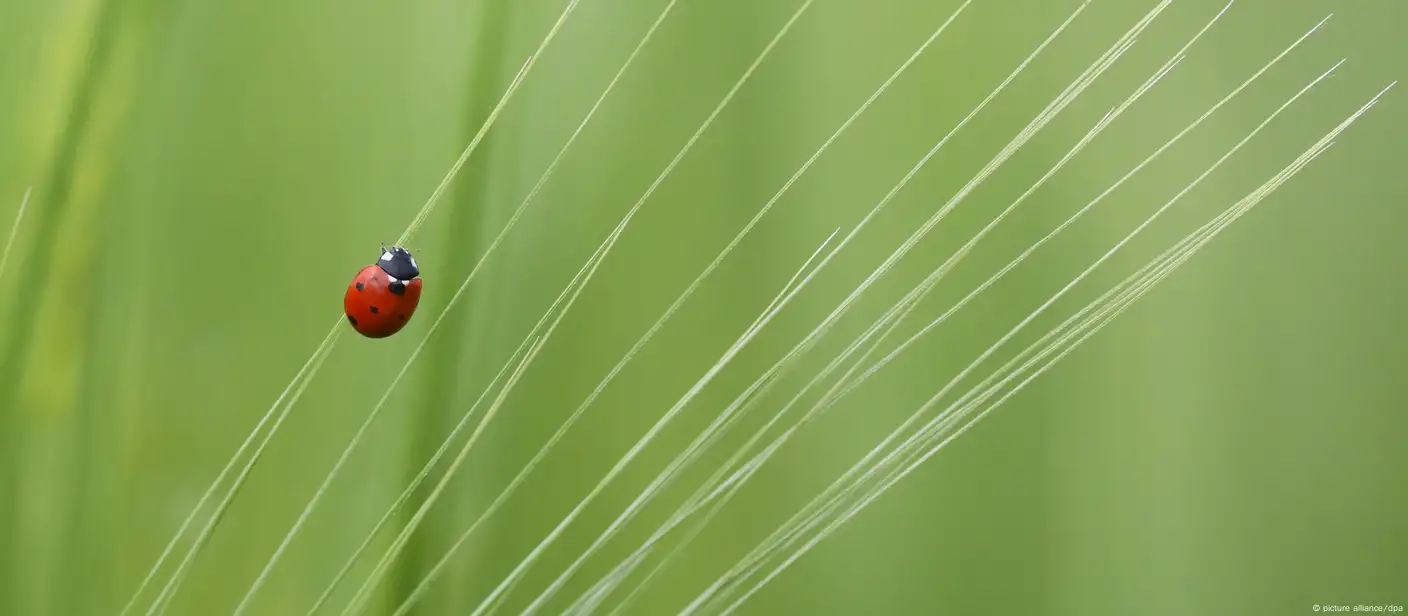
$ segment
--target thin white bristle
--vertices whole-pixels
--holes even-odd
[[[3,249],[0,249],[0,280],[2,280],[8,261],[19,231],[32,191],[32,187],[26,189],[19,206],[15,218]]]

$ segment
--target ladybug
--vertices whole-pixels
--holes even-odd
[[[389,249],[384,248],[378,261],[365,267],[357,273],[347,290],[344,299],[344,310],[350,324],[360,334],[369,338],[383,338],[393,335],[403,328],[413,315],[421,295],[423,283],[419,276],[418,264],[407,249],[394,247]]]

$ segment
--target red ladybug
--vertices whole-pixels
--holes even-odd
[[[383,338],[398,333],[411,318],[417,306],[423,287],[416,261],[406,249],[398,247],[384,249],[378,261],[360,270],[348,288],[344,298],[344,309],[349,322],[358,333],[370,338]]]

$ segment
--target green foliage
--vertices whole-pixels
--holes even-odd
[[[403,231],[567,3],[563,0],[248,1],[20,0],[0,4],[0,229],[9,229],[27,187],[34,187],[0,286],[0,615],[117,614],[217,472],[324,337],[349,278]],[[743,606],[747,614],[1087,613],[1092,614],[1299,613],[1327,603],[1401,604],[1408,543],[1404,301],[1407,113],[1396,90],[1330,150],[1125,315],[799,561]],[[171,603],[168,614],[222,614],[234,609],[344,447],[423,339],[426,347],[253,602],[250,614],[302,614],[516,350],[534,324],[801,2],[681,0],[433,337],[426,332],[667,2],[583,0],[412,241],[428,290],[405,331],[377,342],[346,333],[274,439]],[[818,0],[650,198],[510,394],[374,596],[369,613],[391,613],[662,312],[825,140],[960,3]],[[631,607],[634,614],[674,613],[871,448],[960,370],[1342,56],[1350,60],[989,362],[994,367],[1278,171],[1402,72],[1404,3],[1392,0],[1333,3],[1330,24],[1177,146],[787,444]],[[516,493],[453,558],[415,613],[468,614],[745,330],[830,232],[847,233],[903,175],[1076,8],[1077,3],[979,0],[813,166],[598,399]],[[730,401],[780,358],[1153,3],[1096,2],[988,108],[975,117],[583,513],[501,606],[523,610]],[[961,204],[720,442],[573,578],[546,611],[557,614],[626,555],[833,356],[1027,188],[1217,12],[1222,1],[1175,2],[1112,69]],[[896,332],[896,342],[914,333],[1116,180],[1325,16],[1325,2],[1249,0],[1236,4],[1176,68],[978,246]],[[322,613],[339,612],[444,469],[439,467],[356,566]]]

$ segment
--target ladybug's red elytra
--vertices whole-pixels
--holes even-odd
[[[418,304],[423,285],[416,262],[408,250],[400,247],[395,247],[388,249],[384,248],[377,262],[360,270],[347,289],[344,299],[344,308],[348,321],[357,332],[368,338],[384,338],[399,332],[411,318]]]

